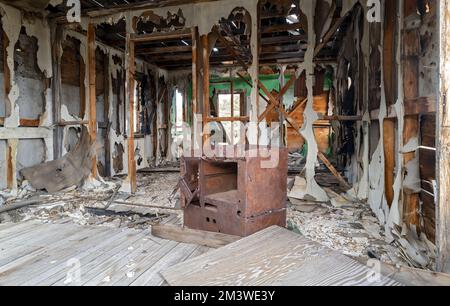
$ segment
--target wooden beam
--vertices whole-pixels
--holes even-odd
[[[130,3],[104,7],[100,8],[100,7],[95,8],[86,10],[83,11],[88,13],[87,15],[94,18],[111,15],[117,13],[127,11],[134,11],[147,10],[165,7],[172,6],[178,6],[186,4],[186,0],[160,0],[162,1],[152,2],[148,3],[149,1],[139,4],[134,3]],[[199,3],[220,1],[218,0],[190,0],[189,2],[193,4]]]
[[[241,58],[240,54],[236,51],[228,40],[224,38],[222,34],[220,32],[217,27],[214,27],[213,31],[216,35],[217,33],[218,40],[224,44],[226,48],[245,70],[248,70],[249,67],[248,66],[244,59]]]
[[[7,141],[7,154],[6,167],[7,187],[10,189],[15,189],[16,187],[17,182],[15,182],[15,176],[14,174],[16,170],[15,163],[14,161],[15,157],[13,153],[14,151],[13,146],[16,141],[17,143],[17,140],[12,139]]]
[[[290,45],[270,45],[262,47],[261,54],[277,54],[287,52],[297,52],[297,55],[301,50],[301,46],[297,44],[292,44]]]
[[[237,117],[209,117],[207,118],[207,122],[249,122],[249,119],[251,119],[247,116],[241,116]]]
[[[343,116],[339,115],[327,116],[323,116],[319,115],[319,119],[321,120],[334,121],[359,121],[363,120],[363,116]]]
[[[352,188],[346,181],[342,176],[325,156],[324,154],[319,151],[318,153],[318,157],[338,180],[342,186],[348,190]],[[296,122],[283,108],[279,108],[280,111],[284,116],[286,120],[294,129],[302,138],[303,136],[300,132],[300,128]],[[277,103],[276,99],[272,96],[265,86],[260,82],[260,86],[263,91],[269,98],[272,104],[273,105]],[[288,85],[287,83],[285,87]]]
[[[202,43],[203,75],[203,147],[207,144],[208,139],[208,135],[207,135],[205,130],[207,122],[207,119],[210,115],[210,77],[209,72],[210,64],[209,40],[208,35],[203,35],[201,38]]]
[[[136,50],[136,54],[141,55],[149,55],[160,54],[177,53],[188,52],[192,52],[192,48],[191,46],[183,45],[185,46],[180,46],[162,47],[148,48],[138,49]]]
[[[136,166],[135,153],[134,130],[134,116],[135,108],[134,110],[135,96],[134,92],[135,84],[135,43],[130,38],[132,34],[127,34],[126,55],[128,56],[127,61],[127,68],[126,75],[128,87],[127,86],[128,94],[129,121],[128,142],[128,180],[130,184],[131,193],[135,193],[137,189],[137,179]]]
[[[84,118],[86,113],[86,90],[85,86],[86,70],[86,66],[82,57],[80,59],[80,108],[80,118]]]
[[[274,25],[262,27],[261,33],[268,34],[266,33],[271,33],[284,32],[292,30],[305,30],[304,28],[304,24],[302,23],[293,23],[291,24],[288,23],[284,24]]]
[[[229,244],[237,241],[242,238],[238,236],[235,236],[219,233],[203,231],[199,230],[195,230],[184,227],[184,228],[178,226],[172,225],[152,225],[151,230],[152,235],[163,239],[170,240],[182,243],[193,244],[205,246],[212,248],[219,248]]]
[[[324,36],[320,43],[316,46],[314,53],[314,57],[317,57],[320,52],[328,43],[333,37],[335,34],[338,28],[340,27],[347,17],[347,15],[337,19],[326,34]]]
[[[131,35],[130,40],[135,43],[150,42],[155,41],[176,40],[186,38],[191,38],[192,34],[190,29],[185,29],[180,31],[181,30],[174,31],[167,33],[163,33],[141,34],[129,34]]]
[[[405,108],[405,115],[414,115],[425,114],[436,113],[437,111],[437,101],[436,97],[432,96],[428,97],[408,98],[406,98],[404,102]]]
[[[346,181],[332,164],[326,157],[322,152],[318,151],[318,156],[319,158],[325,165],[330,171],[338,180],[341,185],[348,190],[350,190],[352,187]]]
[[[111,174],[111,161],[112,157],[111,146],[111,141],[110,137],[111,125],[109,116],[110,110],[111,105],[110,104],[109,90],[110,86],[110,82],[109,82],[111,75],[110,76],[109,58],[109,54],[104,54],[104,67],[103,80],[104,86],[103,84],[104,90],[104,114],[106,126],[106,135],[104,136],[105,160],[105,171],[104,175],[110,178]]]
[[[20,118],[19,126],[22,127],[39,127],[40,121],[39,119],[30,119]]]
[[[441,272],[450,273],[450,176],[450,102],[449,104],[450,91],[450,0],[440,0],[437,10],[440,16],[439,20],[440,36],[440,45],[439,68],[440,72],[439,85],[438,123],[438,144],[437,148],[438,160],[437,171],[438,175],[437,180],[439,197],[437,203],[436,225],[437,249],[437,270]]]
[[[199,36],[197,27],[192,27],[191,31],[192,41],[192,103],[191,132],[191,149],[194,150],[195,146],[196,125],[195,124],[196,116],[198,113],[198,103],[199,99],[198,94],[198,67],[197,63],[198,59],[198,45],[199,41],[198,36]],[[191,156],[194,156],[194,152],[193,150]]]
[[[257,81],[259,82],[259,88],[262,89],[265,94],[269,99],[270,102],[269,105],[263,113],[258,118],[259,122],[261,122],[267,115],[269,113],[274,109],[280,106],[280,100],[286,93],[295,81],[296,81],[297,77],[293,74],[288,82],[275,97],[270,93],[261,81]]]
[[[65,126],[80,125],[84,125],[89,124],[89,121],[62,121],[56,124],[59,126]]]
[[[384,147],[385,167],[384,171],[385,177],[385,194],[387,202],[390,208],[392,204],[394,199],[394,189],[393,187],[395,178],[396,156],[396,119],[384,119],[384,132],[383,136]]]
[[[285,43],[296,43],[299,41],[306,41],[308,40],[308,36],[303,34],[298,34],[300,35],[281,36],[271,37],[265,37],[261,38],[261,43],[263,46],[266,45],[277,45]]]
[[[404,113],[406,114],[404,118],[403,139],[403,144],[405,145],[415,138],[419,139],[420,124],[419,121],[420,105],[425,104],[426,100],[416,99],[419,95],[419,67],[420,37],[419,32],[415,29],[408,30],[408,22],[405,22],[401,37],[404,46],[402,49],[402,58],[403,90],[405,102],[404,105]],[[420,192],[410,192],[406,186],[403,186],[403,220],[409,227],[414,226],[419,234],[421,230],[420,213]],[[410,163],[415,162],[416,152],[403,153],[403,167],[405,167]],[[404,12],[405,17],[408,18],[410,15],[407,15],[411,8],[406,3],[411,3],[414,1],[405,1]],[[417,14],[415,11],[411,11],[411,15]],[[419,162],[417,161],[415,166],[420,167]],[[433,99],[433,103],[436,104],[436,99]]]
[[[384,86],[386,97],[386,101],[388,106],[394,104],[395,94],[395,86],[396,72],[397,68],[395,64],[396,63],[395,56],[395,28],[397,16],[396,14],[397,10],[397,5],[398,1],[386,1],[385,6],[385,16],[384,29],[383,56]]]
[[[396,266],[379,261],[377,261],[378,266],[382,275],[386,276],[406,286],[426,287],[433,286],[448,286],[450,283],[450,275],[442,273],[438,273],[421,269],[412,268],[404,266]],[[374,261],[372,260],[368,262],[370,268],[374,267],[373,265]]]
[[[403,210],[404,218],[404,222],[410,226],[413,225],[418,229],[420,229],[420,193],[411,193],[404,190],[403,194],[404,196]],[[420,124],[419,123],[419,118],[418,114],[413,116],[405,116],[404,120],[404,124],[403,143],[406,145],[411,139],[419,137]],[[413,161],[416,157],[417,152],[411,152],[403,154],[403,163],[405,167],[409,163]]]
[[[89,132],[92,142],[95,143],[97,138],[96,106],[96,77],[95,40],[95,25],[89,22],[87,34],[88,48],[88,62],[89,94]],[[92,175],[95,179],[98,175],[97,164],[97,156],[96,151],[93,155]]]
[[[3,58],[4,78],[4,94],[6,109],[6,114],[8,117],[8,110],[9,112],[11,107],[9,104],[9,95],[11,87],[11,77],[10,70],[8,64],[7,57],[8,59],[8,53],[9,39],[5,31],[3,31],[2,39],[3,45],[3,55],[2,53]]]

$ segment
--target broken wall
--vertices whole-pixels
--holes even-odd
[[[50,86],[50,81],[52,74],[50,36],[50,28],[46,19],[38,14],[25,13],[0,2],[0,12],[2,27],[4,34],[1,47],[5,51],[1,53],[3,66],[1,70],[2,90],[0,109],[0,159],[6,159],[0,168],[0,189],[8,188],[16,191],[20,178],[19,171],[23,166],[34,165],[53,158],[53,133],[51,128],[52,122],[52,92]],[[34,156],[27,156],[31,151]]]
[[[128,144],[127,135],[130,131],[128,127],[129,107],[125,103],[125,56],[124,52],[96,41],[96,95],[97,145],[98,167],[100,176],[111,176],[127,174],[128,170]],[[62,45],[76,43],[80,54],[72,55],[72,60],[79,58],[78,62],[82,65],[78,72],[73,65],[62,65],[62,76],[66,75],[65,70],[71,71],[75,69],[75,75],[79,76],[82,80],[80,87],[72,85],[70,91],[81,92],[74,97],[83,95],[81,106],[82,110],[89,99],[87,88],[88,81],[87,68],[87,37],[75,31],[68,29],[63,36]],[[61,117],[65,125],[63,135],[63,154],[67,153],[79,136],[79,124],[85,124],[89,117],[88,111],[81,112],[78,116],[78,100],[63,102],[61,109]],[[147,144],[148,140],[144,137],[135,139],[135,148],[137,164],[137,169],[146,168],[154,157]],[[136,63],[136,72],[143,74],[156,73],[155,68],[137,58]],[[69,103],[77,105],[77,107],[72,106],[70,111],[65,105]],[[77,81],[72,75],[72,83]],[[63,93],[63,101],[65,101]]]
[[[436,130],[435,119],[436,106],[438,46],[437,41],[437,1],[418,1],[407,0],[398,2],[384,1],[383,6],[383,22],[380,29],[375,25],[370,25],[370,41],[371,53],[369,73],[370,90],[369,106],[370,120],[369,140],[378,141],[378,146],[370,145],[370,184],[368,201],[381,222],[385,225],[386,236],[397,244],[414,266],[433,268],[435,224],[434,218],[435,202],[435,134]],[[376,84],[380,84],[379,91]]]

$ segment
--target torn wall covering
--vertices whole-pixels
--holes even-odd
[[[127,139],[125,136],[128,131],[127,119],[129,115],[125,110],[124,87],[117,88],[117,81],[119,77],[124,78],[124,69],[125,55],[122,51],[118,50],[97,41],[95,46],[106,55],[107,74],[105,74],[107,81],[108,101],[110,106],[108,114],[105,114],[108,118],[107,122],[116,122],[111,127],[107,135],[99,131],[97,138],[98,146],[97,144],[98,155],[103,155],[104,159],[105,145],[109,142],[109,151],[111,155],[110,172],[112,176],[117,175],[127,174],[128,166],[128,151],[122,149],[127,147]],[[149,166],[149,162],[155,158],[149,145],[150,140],[147,135],[143,138],[135,138],[135,144],[136,160],[142,161],[137,164],[137,169],[145,168]],[[67,30],[64,35],[64,40],[75,39],[80,43],[80,54],[85,66],[85,71],[87,71],[87,37],[77,32],[71,30]],[[81,120],[87,121],[89,116],[87,110],[83,119],[69,112],[67,106],[63,104],[61,107],[61,117],[62,121],[71,122],[78,122]],[[157,75],[162,73],[157,68],[142,61],[137,59],[136,71],[144,74],[151,73]],[[65,126],[63,134],[63,144],[72,143],[68,138],[74,136],[69,130],[80,125],[75,124]],[[84,83],[84,87],[88,88],[88,77],[85,73]],[[89,94],[87,90],[85,92],[85,100],[89,101]],[[67,146],[63,146],[63,154],[67,153]],[[105,143],[106,136],[110,139]]]
[[[4,126],[0,128],[0,139],[6,140],[6,145],[0,146],[0,155],[7,157],[6,163],[7,167],[0,167],[0,186],[6,186],[14,190],[17,186],[18,169],[20,169],[17,158],[21,159],[24,153],[22,150],[31,148],[37,152],[41,152],[36,159],[21,162],[26,164],[53,159],[53,133],[49,128],[52,124],[52,93],[50,87],[33,87],[41,92],[27,91],[28,85],[21,77],[20,73],[16,74],[16,46],[19,40],[22,26],[28,36],[37,41],[36,59],[37,63],[37,68],[47,80],[52,77],[50,37],[50,30],[47,20],[31,14],[27,14],[0,2],[0,11],[2,27],[8,38],[9,44],[6,48],[6,58],[10,83],[6,85],[10,88],[8,96],[2,95],[1,99],[4,99]],[[22,116],[31,110],[25,105],[31,105],[35,94],[42,96],[43,101],[42,108],[46,112],[38,114],[39,123],[37,128],[22,128],[20,120]],[[22,110],[19,104],[19,97],[21,101]],[[44,142],[44,148],[40,147]]]

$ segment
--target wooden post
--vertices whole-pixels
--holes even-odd
[[[10,115],[12,106],[11,107],[9,99],[9,95],[11,88],[11,75],[7,59],[8,57],[8,53],[9,39],[5,31],[3,31],[2,39],[3,43],[3,55],[4,77],[4,91],[6,108],[5,117],[7,117]]]
[[[402,31],[401,40],[404,45],[402,49],[403,79],[403,84],[404,100],[406,101],[419,98],[419,74],[420,38],[419,31],[414,27],[408,28],[409,22],[404,22]],[[404,222],[408,225],[413,225],[420,230],[420,192],[403,189],[403,206]],[[413,139],[419,137],[419,114],[412,114],[404,116],[403,144],[405,145]],[[404,3],[403,13],[405,18],[410,19],[411,16],[417,16],[417,1],[407,0]],[[416,152],[408,152],[403,155],[403,165],[405,166],[416,158]],[[408,111],[408,105],[405,104],[405,115]]]
[[[136,165],[135,157],[134,130],[134,102],[135,98],[134,94],[135,82],[135,43],[131,39],[131,34],[128,33],[127,36],[126,46],[127,64],[127,85],[129,108],[129,121],[128,144],[128,179],[130,183],[131,191],[133,193],[135,193],[137,188]]]
[[[105,175],[110,178],[111,174],[111,143],[110,138],[111,122],[112,118],[109,117],[110,109],[111,108],[110,101],[110,92],[109,94],[110,87],[110,83],[109,81],[111,77],[110,70],[109,55],[105,53],[104,60],[104,80],[103,78],[104,84],[104,116],[106,125],[105,146]]]
[[[209,67],[210,63],[209,58],[210,54],[209,53],[209,40],[208,35],[203,35],[201,39],[202,41],[202,46],[203,68],[203,148],[207,144],[208,140],[208,136],[205,129],[206,128],[207,120],[210,115],[209,94],[210,81],[209,72]]]
[[[439,89],[438,93],[439,97],[438,114],[438,143],[437,148],[438,160],[437,171],[438,175],[437,179],[438,187],[438,198],[436,218],[437,260],[437,270],[443,272],[450,273],[450,171],[450,101],[448,101],[450,94],[450,0],[441,0],[439,10],[440,44],[440,51],[439,62],[440,70]]]
[[[196,26],[191,29],[192,33],[192,106],[191,129],[191,156],[194,156],[195,147],[196,143],[196,115],[198,112],[198,67],[197,63],[198,57],[198,32]]]
[[[93,23],[89,23],[87,34],[88,48],[88,70],[89,86],[89,132],[91,139],[95,144],[97,137],[96,100],[96,70],[95,47],[95,26]],[[96,178],[98,173],[97,166],[97,155],[95,151],[93,159],[92,172],[92,177]]]
[[[52,34],[54,35],[52,45],[53,71],[53,80],[52,84],[53,88],[53,104],[52,108],[53,116],[53,123],[56,124],[53,139],[53,150],[54,158],[57,159],[62,157],[62,152],[63,128],[58,125],[61,121],[61,55],[61,45],[62,41],[63,27],[56,24],[52,24]]]
[[[231,102],[231,116],[229,117],[235,117],[234,112],[234,84],[232,68],[230,68],[230,84]],[[234,145],[234,122],[231,122],[231,133],[230,137],[231,145]],[[218,111],[219,109],[219,104],[217,107]],[[218,114],[217,114],[218,116],[220,115]]]
[[[396,164],[396,153],[395,149],[396,145],[396,119],[385,119],[384,122],[384,135],[383,133],[385,164],[385,194],[387,202],[390,208],[392,204],[394,199],[394,188],[393,188],[395,177],[394,173]]]

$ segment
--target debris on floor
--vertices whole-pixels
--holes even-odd
[[[180,223],[182,219],[182,211],[176,208],[169,198],[176,184],[178,175],[174,173],[167,174],[139,174],[140,180],[140,187],[136,195],[117,193],[121,180],[103,181],[88,180],[81,188],[69,188],[57,193],[49,194],[42,192],[29,192],[20,198],[10,196],[3,207],[12,207],[16,203],[29,202],[33,199],[32,204],[0,214],[0,223],[25,221],[32,219],[40,220],[46,224],[65,219],[79,225],[93,225],[113,227],[120,227],[147,229],[153,224],[158,224],[163,220],[173,216],[174,223]]]
[[[308,238],[332,249],[340,251],[346,255],[364,260],[375,258],[389,264],[432,269],[435,256],[432,251],[435,246],[424,243],[420,243],[418,237],[411,237],[412,232],[401,228],[397,233],[397,240],[391,241],[385,236],[385,229],[379,222],[367,203],[359,201],[346,194],[341,194],[337,183],[326,185],[334,188],[323,187],[330,199],[330,202],[318,202],[308,198],[304,191],[306,190],[306,181],[300,177],[295,177],[295,183],[289,193],[288,225]]]

